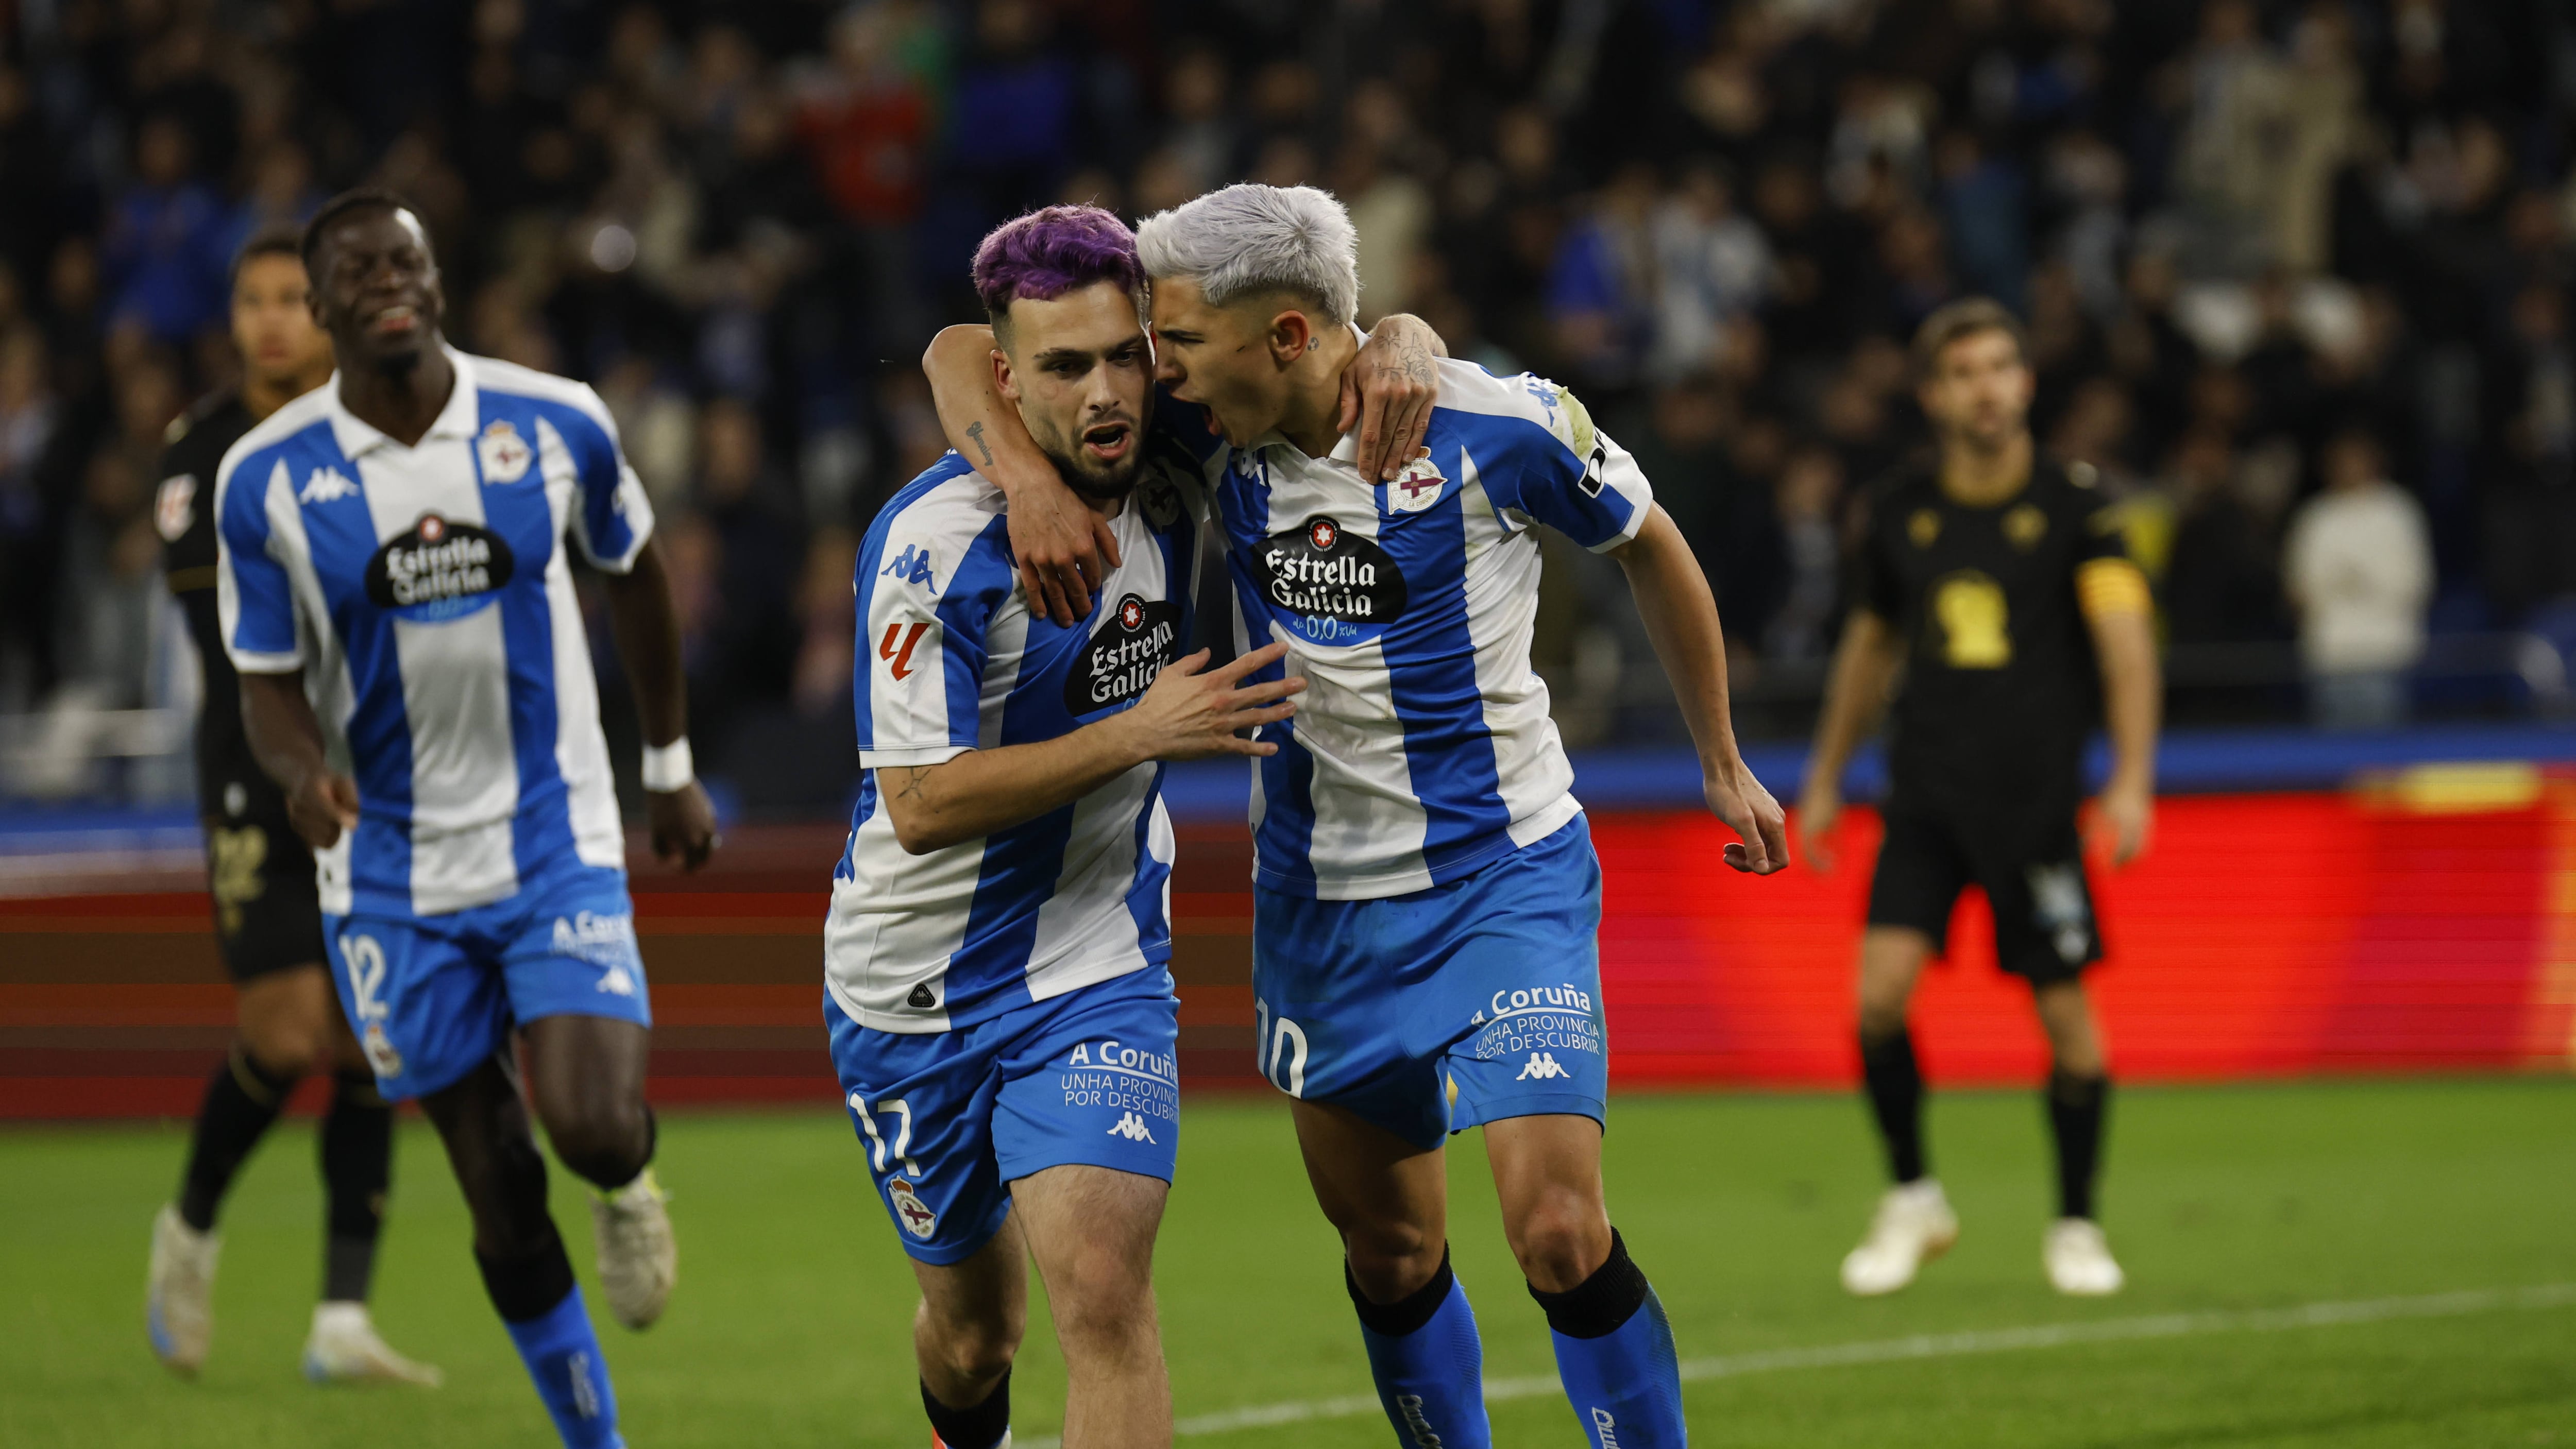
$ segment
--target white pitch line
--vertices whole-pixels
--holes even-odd
[[[1780,1371],[1956,1357],[2093,1343],[2234,1333],[2271,1333],[2310,1328],[2576,1306],[2576,1282],[2511,1289],[2472,1290],[2422,1296],[2322,1302],[2275,1309],[2194,1312],[1923,1335],[1764,1351],[1683,1361],[1679,1367],[1683,1381],[1701,1381]],[[1177,1437],[1197,1437],[1301,1422],[1373,1416],[1383,1412],[1374,1394],[1257,1405],[1178,1420],[1173,1428]],[[1549,1396],[1562,1391],[1554,1375],[1487,1380],[1484,1395],[1489,1403]],[[1050,1436],[1017,1441],[1020,1449],[1060,1449],[1060,1439]]]

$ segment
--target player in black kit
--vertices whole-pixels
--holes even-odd
[[[2097,812],[2115,866],[2143,850],[2150,823],[2160,690],[2149,591],[2089,470],[2036,459],[2026,416],[2034,385],[2014,318],[1994,302],[1972,298],[1935,311],[1916,337],[1919,399],[1940,440],[1938,459],[1902,470],[1873,488],[1857,568],[1857,596],[1836,657],[1798,814],[1809,860],[1829,869],[1843,769],[1897,676],[1885,825],[1861,948],[1858,1027],[1867,1091],[1897,1184],[1883,1198],[1867,1238],[1843,1261],[1843,1284],[1856,1295],[1897,1291],[1955,1240],[1959,1225],[1925,1159],[1920,1121],[1923,1089],[1906,1017],[1920,970],[1946,941],[1953,902],[1972,883],[1990,899],[2000,967],[2027,980],[2054,1058],[2045,1103],[2058,1154],[2059,1214],[2043,1241],[2043,1262],[2055,1288],[2070,1295],[2116,1293],[2124,1277],[2094,1219],[2093,1190],[2109,1087],[2104,1049],[2080,976],[2102,954],[2078,829],[2082,748],[2097,719],[2107,720],[2114,760]]]
[[[259,420],[331,376],[330,339],[312,323],[297,230],[255,234],[233,264],[231,321],[244,369],[243,385],[211,394],[171,427],[155,506],[170,587],[183,606],[203,667],[203,704],[195,742],[200,804],[220,954],[238,989],[236,1036],[227,1059],[207,1083],[178,1197],[155,1220],[146,1323],[156,1353],[172,1370],[192,1376],[203,1363],[211,1335],[211,1293],[219,1246],[215,1214],[235,1174],[305,1074],[331,1072],[335,1095],[320,1130],[320,1162],[328,1199],[324,1286],[304,1355],[304,1372],[317,1382],[388,1381],[436,1384],[438,1371],[395,1354],[376,1334],[365,1306],[390,1173],[393,1115],[343,1018],[326,968],[313,855],[288,823],[284,797],[252,758],[242,724],[239,680],[223,647],[218,617],[214,485],[224,453]]]

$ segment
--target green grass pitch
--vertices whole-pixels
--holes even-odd
[[[1613,1212],[1667,1304],[1686,1361],[1956,1332],[2576,1283],[2576,1083],[2538,1079],[2130,1090],[2115,1102],[2105,1219],[2131,1274],[2131,1291],[2105,1303],[2058,1300],[2039,1276],[2047,1159],[2039,1108],[2028,1093],[1936,1097],[1932,1148],[1966,1226],[1960,1247],[1899,1298],[1855,1303],[1833,1278],[1875,1192],[1875,1149],[1848,1097],[1628,1095],[1614,1103],[1608,1162]],[[229,1206],[213,1359],[200,1383],[173,1381],[148,1356],[139,1311],[149,1217],[175,1181],[184,1141],[176,1129],[22,1129],[0,1134],[0,1437],[12,1449],[136,1446],[548,1446],[554,1441],[470,1266],[464,1212],[431,1135],[406,1127],[376,1304],[388,1340],[447,1369],[443,1390],[316,1390],[295,1369],[318,1271],[319,1196],[309,1127],[281,1131],[249,1169]],[[1698,1445],[2151,1449],[2188,1446],[2576,1445],[2576,1294],[2544,1304],[2488,1302],[2445,1314],[2253,1332],[2196,1319],[2193,1333],[1827,1367],[1773,1367],[1693,1383],[1687,1405]],[[684,1273],[667,1320],[641,1337],[602,1328],[635,1447],[927,1445],[908,1349],[911,1281],[843,1117],[802,1113],[672,1115],[660,1167],[674,1194]],[[1278,1102],[1193,1099],[1157,1273],[1179,1415],[1368,1394],[1369,1383],[1329,1237],[1308,1200]],[[1456,1262],[1481,1311],[1491,1380],[1553,1374],[1546,1333],[1503,1248],[1476,1138],[1453,1144]],[[1210,1449],[1388,1444],[1382,1420],[1350,1416],[1186,1436]],[[1039,1304],[1014,1388],[1023,1443],[1059,1425],[1063,1374]],[[1582,1443],[1562,1400],[1537,1395],[1495,1405],[1496,1441],[1517,1447]],[[588,1279],[588,1215],[559,1170],[555,1206]]]

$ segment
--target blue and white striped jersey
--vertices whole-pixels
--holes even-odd
[[[1258,881],[1273,890],[1323,899],[1371,899],[1430,889],[1552,833],[1580,811],[1545,689],[1529,662],[1542,556],[1532,524],[1544,524],[1599,552],[1633,539],[1652,509],[1651,489],[1630,454],[1602,434],[1569,391],[1534,374],[1499,378],[1470,363],[1443,361],[1427,456],[1391,484],[1361,478],[1351,436],[1320,460],[1273,433],[1241,450],[1217,449],[1207,461],[1236,591],[1238,645],[1289,644],[1282,667],[1310,681],[1279,752],[1257,762],[1252,805]]]
[[[622,829],[598,713],[596,682],[563,541],[568,532],[591,562],[612,573],[629,570],[653,527],[651,508],[596,394],[578,383],[449,349],[457,380],[447,405],[416,446],[403,447],[342,407],[338,378],[273,413],[227,451],[216,480],[219,616],[227,652],[243,674],[303,671],[333,766],[353,775],[362,799],[361,823],[317,859],[324,911],[443,914],[507,898],[551,862],[623,868]]]
[[[1030,611],[1009,546],[1002,493],[952,452],[900,492],[873,521],[857,556],[855,707],[863,776],[850,835],[835,870],[826,937],[827,990],[861,1026],[896,1033],[939,1032],[1170,960],[1169,879],[1174,837],[1159,795],[1160,764],[1140,765],[1081,800],[995,834],[917,856],[902,851],[881,796],[881,770],[943,763],[971,750],[1050,740],[1130,706],[1164,665],[1187,650],[1205,500],[1191,457],[1157,440],[1141,485],[1113,521],[1124,563],[1104,581],[1091,617],[1068,629]]]

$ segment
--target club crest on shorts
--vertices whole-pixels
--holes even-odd
[[[477,451],[484,481],[489,484],[504,484],[517,481],[524,476],[533,458],[533,451],[527,442],[519,436],[513,424],[506,420],[494,420],[477,440]]]
[[[1447,481],[1427,454],[1410,461],[1397,478],[1385,485],[1386,505],[1390,513],[1411,513],[1427,510],[1440,499]]]
[[[380,1021],[371,1021],[366,1026],[361,1042],[363,1053],[372,1071],[381,1079],[398,1077],[403,1069],[403,1060]]]
[[[920,1198],[913,1183],[898,1177],[888,1179],[887,1192],[896,1215],[905,1230],[918,1239],[927,1240],[936,1229],[937,1216]]]

